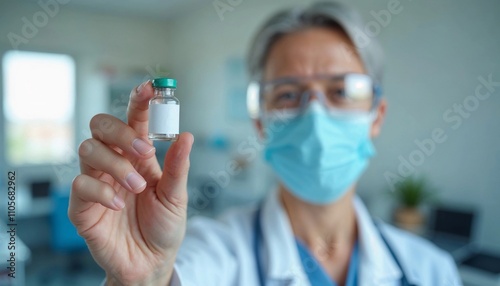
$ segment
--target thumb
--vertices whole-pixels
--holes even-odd
[[[162,176],[156,188],[156,192],[159,199],[165,207],[172,211],[180,210],[185,211],[186,209],[188,199],[187,190],[187,181],[189,168],[190,164],[189,157],[194,139],[193,134],[185,132],[179,135],[178,141],[173,143],[168,150],[164,160],[164,168]]]

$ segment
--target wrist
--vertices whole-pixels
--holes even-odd
[[[173,274],[173,264],[169,267],[156,270],[153,274],[147,277],[141,278],[133,278],[113,275],[106,272],[106,281],[105,286],[138,286],[149,285],[153,286],[157,285],[160,286],[165,286],[169,285]]]

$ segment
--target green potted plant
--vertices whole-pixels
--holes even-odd
[[[432,192],[426,180],[422,177],[415,177],[409,176],[395,185],[393,195],[398,203],[398,206],[394,213],[394,220],[397,226],[413,232],[420,232],[424,221],[424,216],[420,208],[420,206],[431,198]]]

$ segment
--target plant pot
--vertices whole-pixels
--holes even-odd
[[[417,208],[413,207],[400,207],[395,210],[394,215],[394,220],[396,225],[401,228],[409,231],[415,233],[419,234],[423,231],[424,216],[421,211]]]

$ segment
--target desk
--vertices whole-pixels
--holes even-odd
[[[500,286],[500,258],[488,253],[480,252],[476,253],[472,252],[473,253],[464,260],[460,260],[459,269],[460,274],[463,281],[466,286]]]

